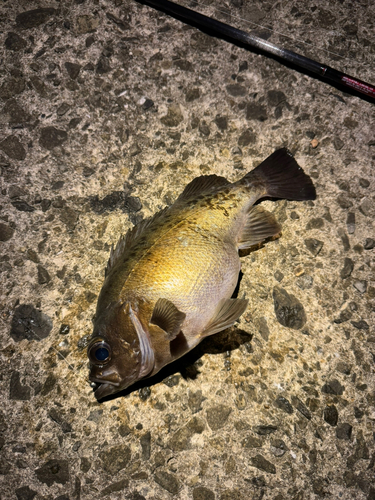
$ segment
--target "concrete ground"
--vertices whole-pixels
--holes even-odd
[[[375,499],[375,396],[374,165],[375,161],[374,104],[260,55],[212,37],[132,0],[76,0],[72,2],[5,0],[1,3],[0,128],[1,207],[0,216],[1,326],[0,499],[132,499],[256,500]],[[243,257],[239,296],[249,298],[249,307],[234,327],[203,342],[195,351],[152,380],[104,403],[97,403],[88,381],[87,342],[111,244],[136,223],[172,202],[192,178],[212,172],[236,181],[279,147],[288,147],[315,184],[318,196],[314,202],[264,202],[283,225],[282,237]],[[255,29],[273,42],[375,84],[375,4],[371,0],[255,1],[204,1],[189,6],[247,31]],[[289,302],[289,317],[281,319],[281,300]]]

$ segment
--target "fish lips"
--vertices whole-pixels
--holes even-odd
[[[103,399],[105,397],[114,394],[122,389],[118,383],[114,383],[94,378],[90,378],[91,383],[94,389],[94,393],[97,400]],[[94,387],[94,383],[96,386],[98,387]]]

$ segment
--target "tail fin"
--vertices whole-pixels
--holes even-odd
[[[316,198],[316,191],[311,179],[302,169],[287,149],[283,148],[274,152],[257,167],[246,175],[243,180],[250,185],[262,184],[265,188],[266,192],[265,196],[295,200],[312,200]]]

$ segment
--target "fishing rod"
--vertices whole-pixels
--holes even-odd
[[[370,84],[311,59],[286,49],[281,48],[270,42],[264,39],[236,28],[234,27],[167,0],[136,0],[140,3],[153,7],[177,18],[185,22],[189,22],[195,25],[196,27],[205,29],[229,40],[239,42],[242,44],[270,55],[304,69],[336,85],[340,85],[344,87],[348,90],[353,90],[366,95],[371,98],[375,99],[375,86]]]

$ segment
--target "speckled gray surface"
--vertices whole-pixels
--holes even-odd
[[[0,499],[192,499],[196,500],[269,499],[375,499],[374,283],[374,162],[375,158],[374,105],[268,59],[209,36],[131,0],[58,2],[12,0],[1,3],[0,128],[1,207],[0,218],[1,324]],[[88,369],[83,337],[91,333],[91,322],[111,244],[133,224],[173,201],[191,179],[203,173],[217,173],[235,181],[280,146],[287,146],[314,180],[318,194],[316,202],[264,202],[283,224],[283,237],[242,258],[241,295],[250,299],[249,307],[235,327],[206,341],[193,353],[150,384],[99,405],[87,381]],[[278,44],[296,50],[375,84],[375,4],[369,0],[356,1],[270,2],[234,0],[226,3],[208,2],[199,10],[247,30],[253,27],[237,18],[252,20]],[[302,304],[308,321],[297,330],[280,325],[274,310],[274,299],[285,290]]]

